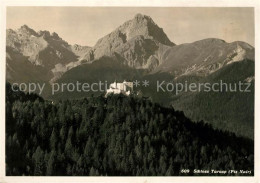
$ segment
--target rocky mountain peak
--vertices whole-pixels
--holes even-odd
[[[38,32],[39,37],[40,36],[44,36],[42,37],[45,38],[45,39],[50,37],[51,36],[50,32],[45,30],[43,32],[42,30]]]
[[[6,45],[20,53],[24,56],[26,56],[30,62],[34,65],[40,65],[49,70],[54,68],[56,64],[61,64],[65,65],[71,62],[75,62],[81,53],[75,52],[71,49],[71,45],[69,45],[66,41],[62,40],[56,32],[51,33],[47,30],[43,30],[36,32],[32,29],[26,25],[22,25],[19,29],[15,31],[11,29],[6,30],[7,36],[6,41]]]
[[[20,29],[29,30],[31,30],[31,28],[30,28],[25,24],[21,26]]]
[[[145,15],[138,13],[140,14],[136,14],[133,19],[126,22],[121,26],[117,29],[126,35],[127,40],[129,40],[137,36],[143,35],[146,39],[152,39],[166,45],[171,46],[175,45],[176,44],[172,43],[164,32],[163,29],[158,26],[153,20],[150,16]]]
[[[150,22],[155,24],[150,16],[144,15],[139,13],[135,15],[134,20],[138,22],[146,22],[150,21]]]
[[[62,40],[62,38],[60,38],[58,34],[55,32],[54,31],[51,35],[52,38],[58,40]]]
[[[111,56],[115,53],[120,55],[124,59],[124,63],[134,68],[150,68],[151,64],[153,67],[158,65],[160,61],[158,49],[161,48],[161,49],[174,46],[175,44],[171,42],[167,36],[161,28],[154,22],[150,16],[144,15],[139,13],[134,16],[133,19],[127,21],[113,31],[107,35],[98,40],[94,47],[88,50],[88,51],[81,59],[89,62],[100,58],[104,56]]]
[[[16,32],[12,29],[8,29],[7,28],[6,33],[8,37],[8,34],[15,34]]]
[[[116,47],[138,36],[142,36],[146,39],[151,39],[158,42],[159,43],[169,46],[174,46],[175,44],[171,42],[167,36],[164,32],[163,29],[158,26],[152,19],[152,18],[146,15],[138,14],[136,14],[133,19],[127,21],[112,32],[109,34],[98,40],[95,46],[96,48],[102,46],[100,45],[109,44],[115,44]]]
[[[37,36],[37,33],[32,29],[26,25],[22,25],[24,26],[21,26],[18,30],[19,33],[23,35],[28,35],[29,36],[34,35],[32,36]]]

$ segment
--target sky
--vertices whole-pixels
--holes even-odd
[[[94,46],[98,39],[108,34],[126,21],[134,18],[137,13],[145,14],[151,17],[158,26],[162,28],[172,42],[176,44],[188,43],[207,38],[217,38],[225,40],[226,42],[243,41],[248,43],[254,46],[254,8],[217,8],[193,7],[187,8],[177,7],[145,8],[137,7],[7,7],[7,27],[15,30],[25,24],[36,31],[45,30],[58,33],[60,37],[70,44],[78,44],[86,46]]]

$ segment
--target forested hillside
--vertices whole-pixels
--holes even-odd
[[[120,95],[109,96],[108,98],[101,97],[92,97],[79,100],[66,100],[54,103],[44,100],[36,95],[30,95],[19,92],[12,92],[9,84],[7,84],[6,103],[6,175],[49,175],[106,176],[114,176],[125,175],[129,176],[192,175],[192,171],[188,174],[182,174],[181,169],[202,169],[229,170],[233,169],[240,170],[254,170],[254,145],[252,140],[244,138],[236,137],[233,133],[216,130],[203,122],[192,122],[184,116],[183,112],[176,111],[172,108],[166,108],[147,100],[133,96],[127,97]]]

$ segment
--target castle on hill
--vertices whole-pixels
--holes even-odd
[[[111,83],[109,89],[105,92],[107,92],[106,95],[106,96],[110,94],[123,94],[127,96],[129,96],[133,91],[133,82],[129,82],[123,81],[123,83],[119,83],[115,81],[114,83]]]

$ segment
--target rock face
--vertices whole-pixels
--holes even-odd
[[[102,57],[103,56],[112,56],[115,52],[125,59],[125,64],[131,67],[136,68],[146,68],[152,69],[157,66],[158,66],[160,61],[158,57],[159,53],[159,47],[170,47],[176,44],[172,43],[164,32],[162,28],[158,27],[152,19],[148,16],[140,14],[137,14],[133,19],[126,22],[120,26],[114,31],[102,38],[98,40],[94,47],[82,58],[89,62]]]
[[[149,16],[138,14],[133,19],[128,21],[109,34],[98,40],[96,44],[93,48],[86,46],[74,45],[70,45],[65,41],[56,33],[51,33],[48,31],[41,31],[37,32],[25,25],[15,31],[10,29],[7,30],[7,36],[6,45],[9,49],[19,53],[23,56],[27,57],[29,62],[34,65],[42,67],[48,71],[51,71],[52,75],[50,82],[54,81],[61,77],[64,73],[73,68],[82,64],[82,62],[86,62],[90,63],[102,57],[117,55],[124,64],[137,69],[145,69],[152,70],[162,63],[161,56],[161,52],[176,44],[172,43],[164,32]]]
[[[51,35],[49,31],[40,31],[37,33],[26,25],[24,25],[16,31],[11,30],[7,30],[7,46],[11,47],[25,56],[27,56],[29,61],[34,64],[45,67],[49,69],[53,67],[56,64],[60,63],[65,64],[77,60],[76,56],[70,49],[70,45],[59,37],[57,33],[52,33]]]
[[[163,61],[152,73],[161,72],[168,72],[174,74],[176,77],[184,75],[194,75],[205,76],[214,72],[231,63],[246,60],[244,59],[254,60],[254,48],[247,43],[238,41],[230,43],[226,43],[225,41],[218,39],[210,38],[206,39],[194,42],[195,43],[184,44],[172,47],[165,52],[164,51]]]
[[[10,59],[13,53],[18,53],[22,56],[26,57],[29,62],[33,65],[41,67],[47,71],[52,71],[51,75],[53,76],[52,80],[54,80],[72,67],[80,65],[80,62],[78,62],[83,53],[87,52],[91,47],[77,45],[71,46],[65,41],[60,38],[56,32],[52,33],[52,34],[48,31],[42,31],[36,32],[32,29],[27,26],[28,25],[24,25],[16,31],[9,29],[7,31],[7,40],[6,38],[7,53],[9,57],[8,61],[13,60],[11,61],[15,62],[17,57],[13,57]]]

